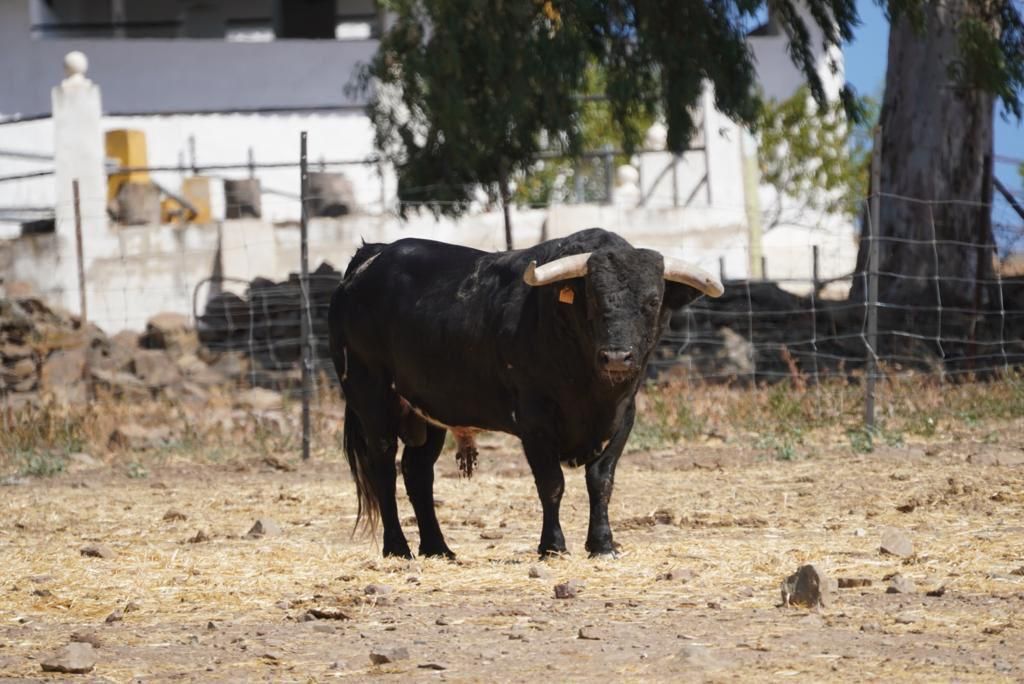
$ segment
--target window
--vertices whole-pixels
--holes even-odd
[[[235,42],[266,42],[279,39],[355,40],[378,37],[380,33],[380,14],[374,0],[30,0],[33,36],[40,39],[57,38],[138,39],[152,38],[217,39]]]

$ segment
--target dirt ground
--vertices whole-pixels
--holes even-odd
[[[572,556],[538,563],[539,506],[522,454],[506,439],[484,438],[478,473],[469,481],[457,478],[453,454],[444,454],[437,483],[440,520],[458,560],[382,560],[374,540],[350,537],[355,511],[353,484],[337,455],[284,471],[261,461],[202,465],[182,460],[151,467],[145,476],[105,465],[0,487],[0,679],[132,681],[317,681],[383,678],[419,681],[667,680],[1024,681],[1024,437],[1019,424],[1006,424],[999,444],[951,442],[911,444],[862,456],[836,444],[794,461],[777,461],[760,452],[721,444],[625,455],[620,467],[611,514],[623,555],[616,560],[590,560],[582,550],[588,515],[582,471],[568,471],[563,523]],[[815,611],[780,607],[780,581],[804,563],[813,563],[833,578],[870,580],[870,586],[837,589],[828,606]],[[40,663],[75,635],[98,642],[95,671],[86,675],[45,675]],[[880,538],[887,527],[901,528],[915,545],[912,558],[881,554]],[[257,518],[271,518],[282,527],[281,533],[251,540],[244,535]],[[576,598],[555,599],[553,585],[572,579],[583,583]],[[914,581],[912,593],[886,593],[894,572]],[[96,542],[110,547],[112,558],[84,557],[79,550]],[[412,547],[417,541],[411,507],[400,498]],[[391,653],[395,662],[373,665],[370,652]],[[202,529],[210,540],[189,542]]]

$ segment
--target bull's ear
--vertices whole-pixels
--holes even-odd
[[[668,309],[675,310],[686,306],[702,296],[702,292],[690,286],[670,281],[666,281],[663,302],[663,306]]]

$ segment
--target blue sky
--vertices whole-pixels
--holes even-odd
[[[888,24],[881,10],[873,0],[858,0],[858,8],[862,22],[855,32],[855,42],[844,47],[846,77],[848,82],[854,86],[860,95],[877,95],[881,93],[884,83],[887,55]],[[1004,121],[1000,116],[997,104],[995,135],[995,154],[1024,160],[1024,127],[1016,120]],[[994,169],[996,176],[1011,189],[1021,190],[1022,181],[1015,165],[997,162]]]

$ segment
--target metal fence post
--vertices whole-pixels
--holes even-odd
[[[308,460],[310,456],[311,431],[310,422],[311,366],[311,355],[312,349],[310,337],[312,328],[310,319],[311,315],[308,262],[308,208],[307,131],[302,131],[300,137],[300,286],[301,302],[300,306],[301,328],[302,400],[302,460]]]
[[[82,232],[82,222],[80,202],[79,180],[77,178],[72,181],[75,226],[77,263],[80,307],[81,325],[84,326],[87,321],[87,303],[85,287],[85,279]]]
[[[816,295],[821,288],[820,277],[820,262],[819,245],[812,245],[812,269],[813,291]]]
[[[865,425],[868,430],[873,429],[875,425],[875,388],[877,364],[876,360],[878,344],[877,325],[878,281],[878,243],[880,212],[882,137],[882,130],[879,125],[874,132],[871,168],[871,181],[870,214],[868,228],[868,247],[867,274],[868,284],[866,296],[867,320],[867,335],[865,393]]]

